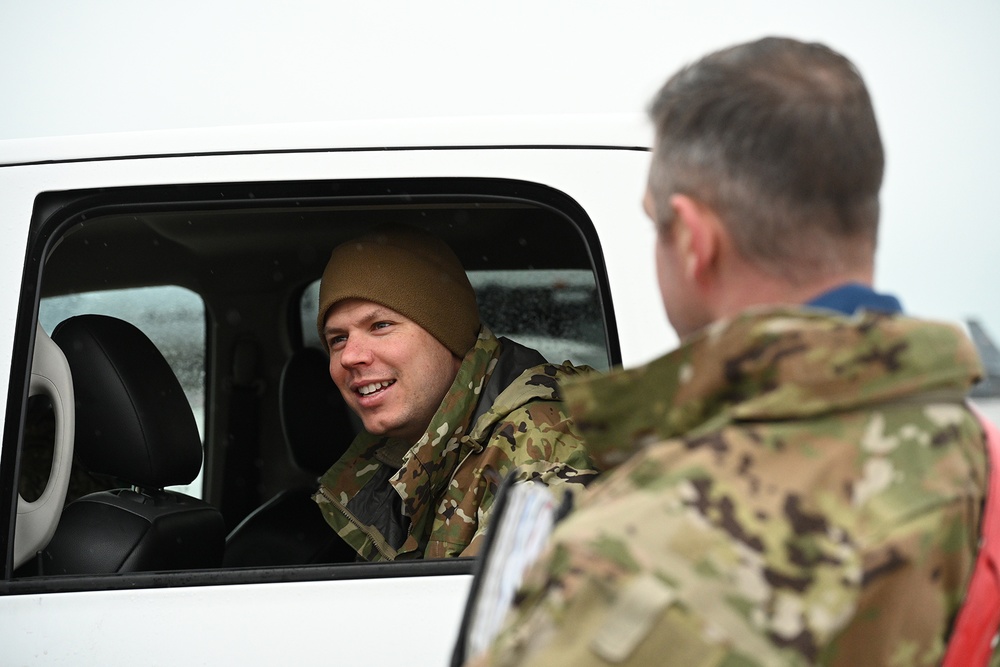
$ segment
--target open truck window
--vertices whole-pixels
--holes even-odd
[[[442,237],[458,254],[477,292],[483,319],[497,333],[538,349],[551,362],[571,361],[604,370],[621,360],[601,249],[588,215],[570,198],[549,188],[519,182],[483,179],[416,179],[408,180],[259,183],[130,188],[54,193],[39,198],[33,223],[30,274],[39,286],[36,348],[54,340],[53,355],[77,339],[63,333],[74,318],[106,318],[134,325],[161,353],[185,396],[202,452],[198,477],[169,486],[222,517],[210,530],[221,534],[222,551],[158,562],[155,570],[131,569],[127,564],[77,563],[69,570],[59,570],[46,540],[15,556],[15,576],[5,584],[10,591],[65,591],[306,579],[426,575],[471,571],[470,561],[393,563],[388,567],[353,563],[351,557],[272,568],[242,567],[230,538],[238,527],[279,496],[315,488],[317,473],[330,464],[325,442],[315,442],[305,455],[289,442],[283,425],[282,382],[287,367],[302,349],[319,346],[315,326],[317,282],[331,251],[339,243],[387,223],[410,224]],[[16,406],[26,417],[20,437],[22,490],[37,499],[42,491],[28,491],[29,450],[44,442],[43,467],[58,457],[57,420],[91,424],[87,404],[79,402],[57,409],[45,394]],[[122,494],[143,492],[142,484],[125,478],[116,461],[84,464],[77,455],[72,466]],[[62,551],[89,547],[86,526],[69,536],[55,536]],[[330,441],[352,439],[357,426],[347,419],[341,432],[328,434]],[[171,429],[190,418],[184,415],[163,425]],[[129,457],[126,447],[113,456]]]

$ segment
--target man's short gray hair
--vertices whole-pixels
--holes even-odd
[[[879,212],[878,196],[884,171],[884,155],[872,104],[862,78],[849,60],[825,46],[781,38],[767,38],[715,52],[682,69],[667,81],[649,106],[657,137],[649,186],[659,216],[669,217],[669,196],[682,192],[710,206],[720,215],[741,254],[768,272],[796,283],[873,261]]]

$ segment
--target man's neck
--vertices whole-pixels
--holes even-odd
[[[845,272],[800,284],[794,284],[759,271],[745,271],[738,278],[728,281],[728,288],[719,290],[716,297],[715,310],[716,319],[729,318],[751,307],[773,305],[802,305],[833,289],[849,283],[871,286],[873,282],[873,272],[869,269],[863,269],[851,272]]]

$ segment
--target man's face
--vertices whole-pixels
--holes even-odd
[[[324,334],[330,350],[330,374],[348,404],[361,419],[370,434],[397,437],[413,443],[422,435],[454,380],[461,362],[439,341],[411,320],[389,308],[364,300],[350,299],[336,303],[327,314]]]

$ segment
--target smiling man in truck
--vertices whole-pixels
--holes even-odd
[[[536,351],[504,338],[497,338],[480,319],[475,294],[460,261],[442,240],[411,227],[387,227],[336,247],[321,280],[318,321],[320,336],[330,354],[330,374],[350,408],[358,415],[365,427],[344,455],[323,477],[315,498],[329,524],[367,561],[475,555],[500,482],[510,471],[556,486],[584,481],[592,477],[591,463],[561,402],[557,381],[582,372],[571,364],[551,365]]]

